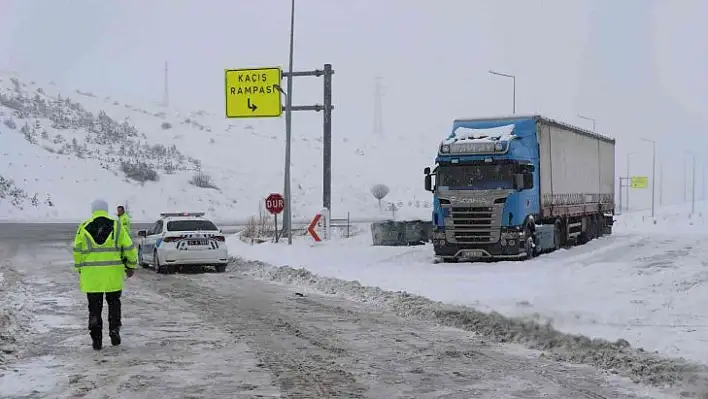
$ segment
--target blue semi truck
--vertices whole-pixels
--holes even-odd
[[[454,120],[450,135],[439,144],[435,168],[425,167],[425,189],[433,193],[432,238],[436,261],[452,262],[488,259],[526,259],[567,246],[581,244],[611,232],[614,219],[614,178],[615,140],[587,130],[537,115]]]

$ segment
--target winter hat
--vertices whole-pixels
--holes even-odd
[[[106,201],[101,199],[96,199],[91,203],[91,207],[92,213],[99,211],[103,211],[107,212],[108,210],[108,205]]]

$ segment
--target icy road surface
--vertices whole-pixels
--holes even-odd
[[[102,352],[92,351],[87,331],[86,299],[78,292],[76,275],[72,272],[69,241],[74,230],[50,225],[30,225],[8,229],[0,223],[0,317],[0,398],[259,398],[276,397],[309,398],[653,398],[669,397],[617,377],[609,376],[591,368],[540,360],[537,352],[489,343],[468,332],[405,319],[383,312],[374,312],[352,301],[312,295],[300,296],[290,288],[229,273],[222,275],[158,275],[144,268],[127,282],[123,304],[123,345],[117,348],[106,346]]]

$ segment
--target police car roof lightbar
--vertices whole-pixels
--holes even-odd
[[[166,213],[160,213],[161,218],[162,217],[173,217],[186,216],[201,217],[205,215],[205,213],[203,212],[168,212]]]

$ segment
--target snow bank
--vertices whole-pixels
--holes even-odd
[[[0,366],[12,360],[15,356],[17,350],[18,338],[20,334],[27,330],[27,321],[32,313],[28,308],[30,301],[30,295],[27,288],[20,280],[18,275],[8,267],[7,263],[0,260],[0,301]]]
[[[229,269],[240,274],[280,283],[298,285],[322,293],[342,296],[393,311],[399,316],[420,319],[470,331],[502,343],[520,343],[532,349],[541,350],[554,359],[579,364],[589,364],[631,378],[635,381],[655,386],[676,385],[688,391],[690,385],[696,391],[708,385],[708,368],[694,365],[678,360],[667,359],[633,348],[624,340],[613,342],[558,332],[548,324],[541,324],[534,321],[508,318],[496,312],[484,313],[469,307],[445,304],[403,291],[393,292],[362,285],[357,281],[349,281],[316,275],[303,268],[297,269],[287,266],[275,267],[261,262],[235,258]]]
[[[251,246],[232,238],[229,242],[231,253],[246,259],[259,260],[277,266],[303,267],[318,275],[357,282],[390,291],[404,291],[449,304],[473,307],[481,311],[497,312],[510,317],[522,317],[543,323],[550,322],[560,331],[613,341],[620,339],[645,350],[708,364],[708,349],[702,340],[708,324],[708,273],[704,265],[708,252],[703,243],[708,239],[708,229],[701,216],[694,216],[691,223],[684,220],[680,209],[662,209],[657,215],[657,225],[640,212],[620,216],[614,234],[580,246],[541,256],[531,261],[466,264],[432,264],[433,251],[430,246],[410,247],[372,247],[369,232],[351,239],[315,244],[309,239],[296,239],[293,246],[266,244]]]

